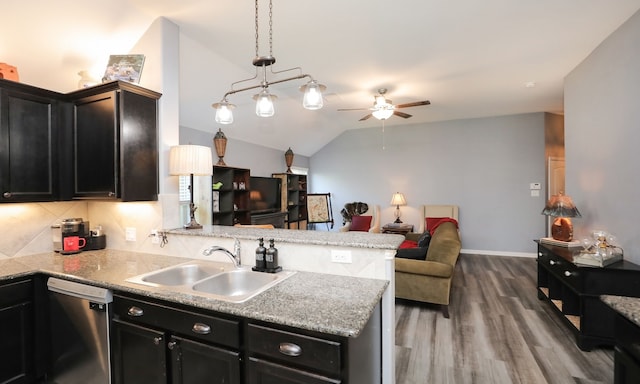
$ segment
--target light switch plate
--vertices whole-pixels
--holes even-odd
[[[136,228],[134,227],[126,227],[125,230],[125,240],[134,242],[137,241],[137,235]]]

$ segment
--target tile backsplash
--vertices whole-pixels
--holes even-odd
[[[158,202],[140,202],[130,203],[83,201],[13,204],[0,204],[0,259],[53,251],[51,226],[66,218],[82,218],[89,221],[92,229],[100,225],[107,236],[107,248],[157,253],[158,246],[151,243],[150,233],[152,229],[174,228],[179,227],[178,213],[179,205],[177,195],[161,195]],[[125,240],[125,228],[135,228],[137,238],[135,242]]]

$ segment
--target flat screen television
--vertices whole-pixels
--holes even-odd
[[[276,178],[251,176],[250,179],[250,209],[252,214],[256,214],[278,212],[281,210],[281,179]]]

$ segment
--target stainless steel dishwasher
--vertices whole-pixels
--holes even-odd
[[[112,292],[106,289],[55,278],[48,278],[49,302],[51,333],[51,368],[47,377],[47,383],[58,384],[109,384],[111,380],[109,336],[111,313]]]

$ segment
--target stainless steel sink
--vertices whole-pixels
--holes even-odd
[[[166,285],[170,286],[191,284],[208,277],[212,274],[205,270],[198,265],[192,264],[188,264],[179,266],[166,270],[151,274],[142,278],[143,281],[159,285]]]
[[[126,279],[129,282],[172,291],[197,296],[232,302],[243,302],[272,287],[296,272],[290,271],[284,271],[274,274],[253,271],[247,267],[236,268],[233,264],[203,260],[194,260],[188,262]]]
[[[206,279],[194,285],[193,290],[222,296],[235,297],[251,295],[254,292],[263,290],[271,286],[279,280],[278,275],[259,272],[243,269],[238,269],[231,271],[222,273]]]

